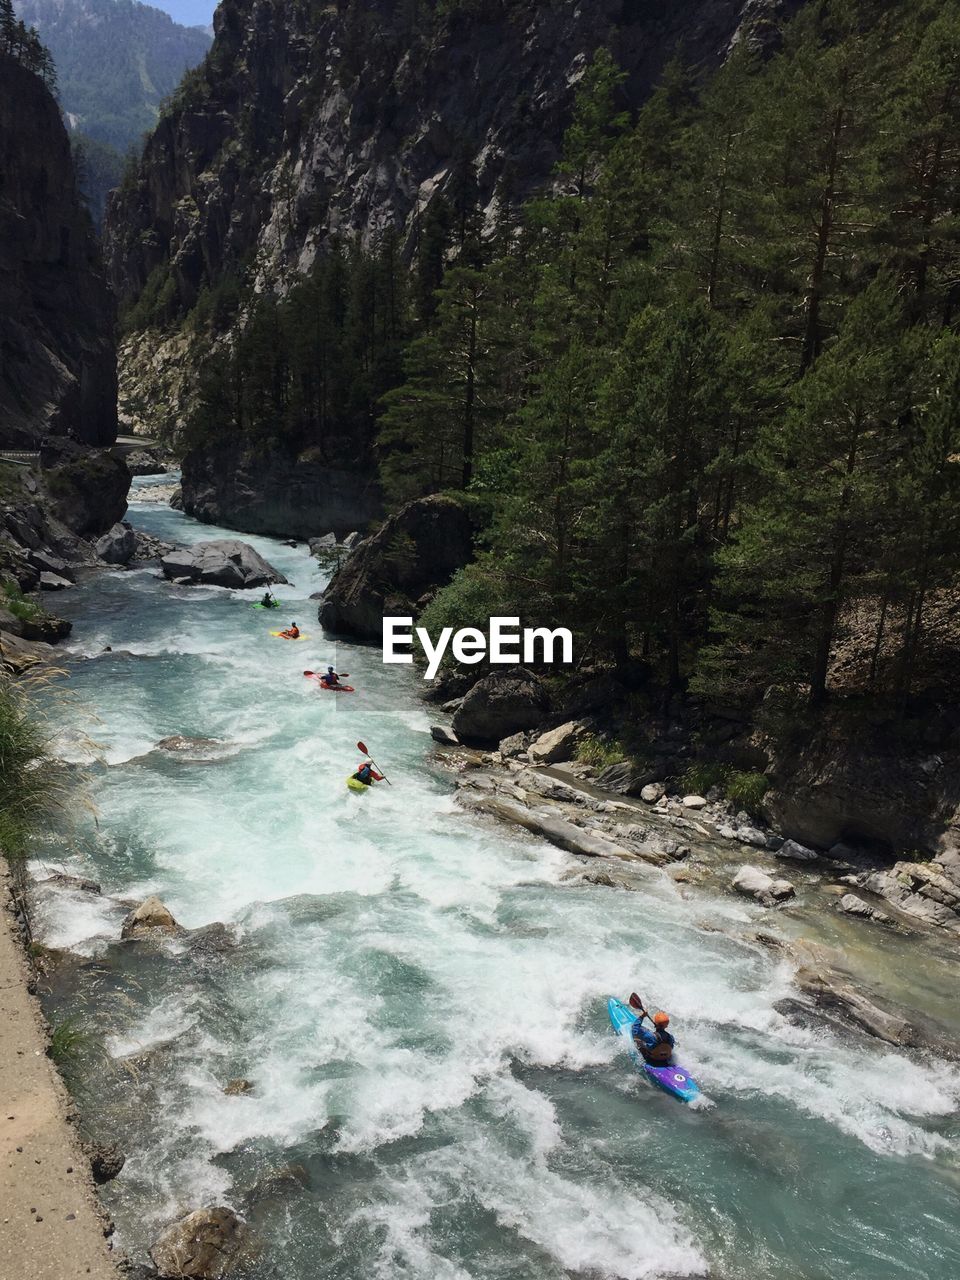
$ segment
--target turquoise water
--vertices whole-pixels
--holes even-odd
[[[73,622],[70,707],[57,706],[64,756],[88,763],[95,811],[43,859],[100,879],[106,896],[137,900],[156,892],[187,927],[222,921],[236,926],[240,944],[225,952],[117,944],[123,905],[67,892],[45,897],[38,926],[46,943],[79,949],[96,967],[82,1013],[106,1043],[105,1059],[89,1061],[82,1099],[129,1154],[123,1176],[105,1189],[121,1246],[140,1256],[169,1218],[202,1203],[227,1202],[248,1214],[262,1242],[254,1277],[450,1280],[713,1276],[723,1280],[947,1280],[960,1274],[957,1068],[856,1038],[793,1028],[771,1006],[789,991],[789,974],[768,952],[740,936],[772,918],[739,900],[677,885],[661,872],[645,873],[635,894],[563,881],[575,858],[457,810],[451,777],[435,759],[413,672],[380,664],[379,650],[323,641],[309,596],[323,581],[305,550],[250,538],[296,585],[277,589],[285,612],[266,615],[250,608],[252,594],[170,587],[148,569],[106,574],[60,601]],[[684,1061],[700,1080],[709,1104],[692,1111],[653,1089],[632,1069],[606,1025],[605,997],[635,990],[672,1011]],[[221,535],[163,507],[133,504],[138,526],[178,542]],[[357,797],[343,785],[363,738],[394,783]],[[349,671],[355,696],[321,694],[300,672],[330,662]],[[223,746],[180,758],[153,749],[172,733],[220,740]],[[268,630],[295,619],[314,638],[294,646],[268,637]],[[253,1082],[251,1094],[226,1097],[222,1085],[238,1076]]]

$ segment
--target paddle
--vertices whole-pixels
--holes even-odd
[[[645,1008],[641,999],[638,994],[634,992],[629,996],[628,1004],[639,1012],[642,1018],[648,1018],[649,1014]]]
[[[357,741],[357,749],[364,755],[369,757],[373,765],[382,775],[384,780],[388,782],[388,785],[392,785],[377,763],[371,756],[365,743],[361,741]]]
[[[320,678],[323,673],[311,671],[312,670],[304,670],[302,674],[306,677],[315,677]],[[349,678],[349,673],[345,672],[337,672],[338,678]]]

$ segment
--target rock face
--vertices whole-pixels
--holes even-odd
[[[114,335],[115,306],[101,267],[92,227],[78,197],[69,142],[56,101],[41,80],[5,54],[0,54],[0,347],[0,447],[33,450],[43,435],[69,435],[88,444],[109,445],[116,439],[116,357]]]
[[[212,1207],[196,1210],[167,1228],[149,1250],[160,1277],[166,1280],[221,1280],[238,1268],[247,1245],[249,1233],[245,1224],[231,1209],[224,1207]]]
[[[288,581],[285,577],[247,544],[236,540],[213,540],[171,552],[161,558],[160,563],[164,576],[171,580],[181,580],[236,589],[256,588]]]
[[[480,202],[491,221],[500,203],[521,199],[552,175],[577,82],[596,48],[611,48],[628,74],[623,95],[629,106],[645,100],[665,63],[676,55],[692,65],[720,61],[743,23],[755,33],[795,8],[797,0],[691,0],[680,6],[653,6],[602,0],[586,5],[519,0],[452,6],[403,4],[389,0],[309,6],[278,6],[267,0],[223,0],[214,14],[215,46],[192,91],[182,93],[148,140],[136,179],[114,195],[106,219],[107,255],[114,287],[123,303],[137,296],[155,268],[171,281],[181,302],[191,306],[203,284],[215,283],[236,263],[257,259],[260,280],[308,269],[331,236],[357,235],[367,245],[394,227],[409,247],[432,195],[452,189],[465,159],[476,167]],[[239,104],[252,107],[244,121]]]
[[[453,729],[460,741],[491,744],[518,732],[535,727],[550,712],[549,697],[543,684],[534,674],[522,667],[513,667],[501,672],[494,672],[480,680],[467,694],[453,716]]]
[[[888,850],[915,849],[935,854],[942,850],[960,850],[960,751],[953,749],[934,756],[913,753],[895,738],[863,735],[852,741],[849,736],[825,731],[805,741],[800,748],[788,752],[774,762],[774,786],[765,799],[765,807],[775,825],[800,842],[828,850],[839,841],[887,846]]]
[[[382,509],[379,487],[369,471],[331,467],[318,458],[290,456],[275,450],[255,456],[242,454],[232,447],[188,453],[182,463],[182,510],[201,521],[256,534],[308,538],[321,530],[331,530],[342,536],[381,517]]]
[[[381,639],[383,617],[415,615],[418,600],[449,582],[454,573],[472,559],[475,528],[471,512],[456,500],[440,494],[409,503],[388,519],[374,535],[359,544],[331,580],[320,605],[319,620],[327,631],[369,639]]]
[[[960,854],[951,849],[940,854],[931,862],[897,862],[892,869],[875,872],[866,876],[862,882],[863,888],[887,900],[904,913],[928,924],[944,927],[960,933]]]

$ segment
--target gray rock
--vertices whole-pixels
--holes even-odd
[[[197,1210],[168,1227],[150,1248],[150,1255],[162,1280],[222,1280],[239,1268],[249,1243],[249,1229],[232,1209],[216,1206]]]
[[[137,548],[137,538],[129,524],[122,522],[115,525],[97,540],[95,547],[96,553],[106,564],[125,565],[133,558]]]
[[[543,764],[557,763],[571,759],[575,753],[578,745],[586,733],[585,727],[580,722],[570,721],[537,737],[530,745],[529,752],[532,761]]]
[[[717,829],[717,833],[722,839],[735,840],[739,836],[736,828],[728,824],[722,824]]]
[[[152,935],[156,932],[172,935],[182,933],[181,927],[158,897],[152,895],[126,916],[121,927],[121,938],[125,940],[132,939],[141,939]]]
[[[41,590],[50,591],[59,591],[69,589],[74,585],[72,581],[55,573],[47,572],[41,572],[40,576],[39,585]]]
[[[775,852],[775,857],[786,860],[801,862],[812,862],[817,860],[819,856],[817,852],[793,840],[785,840]]]
[[[337,553],[338,543],[335,533],[331,532],[318,537],[311,538],[308,545],[311,555],[318,558],[326,558]]]
[[[665,788],[663,784],[659,782],[646,784],[640,791],[640,798],[647,804],[654,804],[662,798],[665,793]]]
[[[790,882],[780,879],[775,879],[756,867],[745,865],[739,869],[732,882],[732,886],[736,892],[752,897],[763,905],[770,906],[794,896],[795,888]]]
[[[851,892],[842,896],[837,904],[837,909],[845,914],[858,917],[878,923],[889,923],[891,918],[885,913],[873,907],[861,898]]]
[[[72,571],[67,565],[65,561],[43,548],[28,552],[27,561],[42,573],[46,572],[73,581],[75,576]]]
[[[748,824],[738,826],[736,830],[736,838],[742,843],[758,848],[767,848],[768,844],[768,838],[765,833],[754,827]]]
[[[431,726],[430,732],[434,740],[444,745],[453,746],[459,745],[459,740],[455,733],[448,729],[442,726]]]
[[[706,807],[708,802],[704,797],[694,794],[683,796],[682,802],[683,808],[694,810],[700,810]]]
[[[550,706],[547,691],[538,677],[523,667],[513,667],[502,672],[494,672],[480,680],[466,695],[453,717],[453,730],[461,741],[481,743],[497,743],[515,733],[533,728],[549,713]]]
[[[286,583],[287,579],[271,565],[250,545],[238,540],[222,539],[196,544],[192,547],[174,550],[161,558],[160,564],[165,577],[175,582],[185,579],[189,582],[222,586],[235,589],[251,589],[279,583]]]
[[[531,734],[527,732],[518,732],[501,740],[498,750],[505,758],[514,758],[526,751],[531,739]],[[459,699],[456,704],[454,711],[459,706],[463,699]]]

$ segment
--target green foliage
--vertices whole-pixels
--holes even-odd
[[[420,615],[419,622],[433,637],[437,637],[445,626],[455,630],[478,626],[491,616],[516,616],[511,611],[513,607],[503,595],[503,583],[494,568],[482,559],[458,571],[447,586],[440,589]]]
[[[0,848],[12,864],[21,864],[26,857],[29,838],[56,803],[59,790],[59,775],[57,767],[48,754],[47,744],[30,697],[30,684],[22,681],[15,685],[7,678],[0,682]]]
[[[713,788],[724,788],[730,775],[729,767],[721,763],[709,761],[692,763],[677,780],[678,788],[685,794],[694,794],[705,795]]]
[[[25,596],[14,581],[6,581],[2,585],[4,599],[3,604],[14,616],[22,621],[32,622],[42,620],[46,615],[42,607],[35,601]]]
[[[130,145],[155,126],[161,101],[173,92],[185,71],[201,62],[210,46],[210,37],[203,29],[180,26],[159,10],[130,0],[84,0],[83,4],[63,4],[56,0],[18,0],[18,10],[25,21],[38,29],[57,67],[61,105],[85,137],[122,156]]]
[[[623,760],[628,754],[622,743],[616,739],[592,734],[588,734],[579,743],[576,750],[576,757],[578,761],[588,764],[596,768],[602,768]]]
[[[691,764],[677,780],[678,787],[683,793],[705,795],[715,788],[738,809],[743,809],[756,817],[760,814],[764,797],[769,786],[769,781],[765,775],[757,771],[738,770],[724,763],[715,761],[699,761]]]
[[[769,787],[769,780],[765,775],[756,771],[747,771],[731,770],[724,783],[724,795],[736,808],[745,810],[755,817],[761,813],[763,799]]]
[[[71,1015],[51,1024],[48,1054],[62,1073],[69,1074],[76,1071],[89,1043],[90,1037],[78,1016]]]

